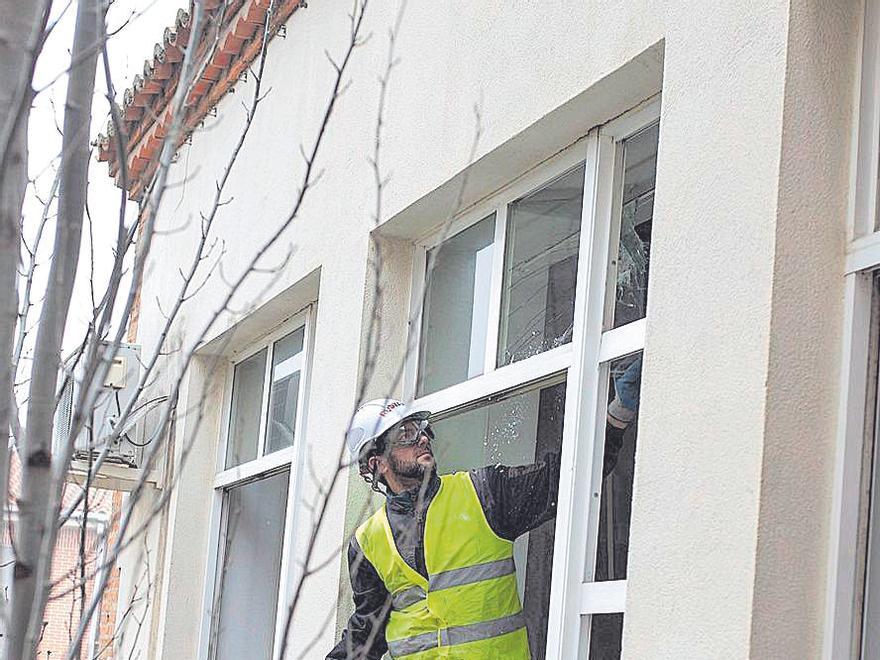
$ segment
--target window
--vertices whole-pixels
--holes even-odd
[[[626,140],[623,146],[623,181],[617,254],[612,258],[612,268],[616,276],[609,279],[615,286],[613,314],[609,314],[606,324],[615,328],[646,317],[649,252],[653,213],[653,205],[659,125],[655,124]]]
[[[283,472],[230,488],[223,495],[222,567],[218,573],[216,615],[214,638],[214,657],[218,659],[250,657],[270,658],[272,654],[289,479],[289,471]]]
[[[606,422],[603,442],[596,445],[601,451],[601,456],[597,455],[595,462],[602,465],[602,479],[599,500],[597,544],[593,569],[584,577],[598,581],[625,580],[628,552],[630,512],[631,508],[637,423],[637,413],[640,395],[642,357],[640,353],[610,362],[608,369],[608,401]]]
[[[288,580],[291,519],[298,450],[307,378],[306,359],[311,320],[307,311],[288,322],[230,365],[225,435],[218,454],[218,471],[214,481],[215,495],[212,528],[216,541],[209,563],[209,576],[205,597],[209,615],[203,623],[202,658],[220,660],[244,657],[271,660],[277,648],[279,632]]]
[[[304,340],[304,327],[301,327],[274,344],[270,382],[271,386],[270,392],[267,437],[267,452],[273,452],[293,445],[295,424],[297,415],[300,378],[302,367],[302,355]]]
[[[826,623],[825,656],[880,660],[880,627],[876,624],[880,610],[880,428],[878,405],[878,360],[880,356],[880,199],[878,195],[878,155],[880,151],[880,37],[880,1],[868,0],[865,4],[865,15],[861,91],[858,116],[857,154],[852,214],[845,268],[845,306],[842,360],[841,411],[837,437],[837,459],[832,502],[833,520],[829,554],[829,603]]]
[[[609,659],[620,657],[647,298],[654,187],[659,133],[657,100],[597,130],[461,216],[417,246],[412,305],[422,312],[407,377],[407,394],[417,399],[416,405],[434,411],[437,464],[442,473],[494,464],[527,464],[550,452],[560,452],[566,468],[561,479],[558,517],[516,542],[515,553],[533,656]]]
[[[585,166],[581,163],[505,204],[502,197],[487,215],[467,226],[452,237],[426,248],[424,276],[415,286],[425,291],[419,347],[417,395],[426,395],[571,342]]]
[[[503,366],[572,341],[574,305],[585,166],[580,166],[538,190],[510,204],[507,231],[508,235],[505,258],[498,365]]]
[[[261,454],[267,454],[293,445],[298,406],[299,385],[302,368],[305,329],[303,325],[234,366],[229,433],[225,466],[230,468],[254,459]],[[267,405],[263,398],[267,392],[269,397]],[[266,374],[269,363],[272,368]]]
[[[495,228],[495,214],[487,217],[428,252],[428,271],[432,276],[427,290],[421,337],[421,354],[419,394],[426,394],[483,373],[486,349],[486,338]]]
[[[570,571],[582,565],[580,586],[566,608],[580,617],[580,626],[575,627],[589,643],[578,650],[576,657],[603,660],[619,658],[621,654],[631,514],[640,399],[653,211],[653,197],[660,124],[653,123],[630,134],[626,124],[600,132],[598,161],[601,169],[604,151],[615,160],[612,189],[599,177],[596,182],[599,199],[609,200],[608,247],[598,243],[592,247],[595,269],[588,277],[591,291],[604,291],[587,311],[586,327],[602,330],[594,346],[585,341],[581,354],[586,363],[579,393],[587,401],[595,401],[592,413],[585,415],[586,429],[593,429],[593,442],[587,442],[582,431],[573,453],[581,458],[572,488],[572,506],[561,511],[559,526],[565,521],[572,554],[569,560]],[[560,633],[560,646],[572,648],[577,645],[576,632],[564,627]],[[577,502],[589,501],[589,513],[585,521],[577,515]],[[599,202],[594,221],[601,222],[604,206]],[[628,134],[621,140],[615,139],[619,130]],[[577,549],[584,548],[583,565]]]
[[[225,466],[231,467],[257,458],[260,433],[260,424],[262,415],[263,385],[265,376],[267,348],[261,351],[235,366],[232,390],[232,406]]]

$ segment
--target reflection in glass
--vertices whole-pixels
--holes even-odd
[[[303,356],[304,328],[303,326],[275,343],[273,351],[272,366],[272,383],[270,393],[266,453],[270,453],[293,444],[295,426],[297,414],[298,397]]]
[[[609,403],[607,407],[606,428],[603,456],[603,476],[599,517],[599,530],[594,581],[621,580],[626,578],[635,453],[637,434],[637,418],[640,396],[642,357],[640,353],[613,361],[610,366]]]
[[[584,179],[584,164],[577,167],[549,184],[510,205],[508,218],[501,320],[497,364],[503,366],[572,341],[574,304]]]
[[[428,252],[427,287],[422,323],[417,394],[421,396],[461,382],[483,373],[487,335],[495,221],[493,214],[442,243]]]
[[[613,327],[618,327],[645,317],[646,309],[657,154],[659,131],[659,124],[654,124],[624,141],[624,170],[619,240],[616,263],[616,289]]]
[[[621,656],[623,621],[623,613],[617,614],[598,614],[590,616],[590,627],[589,660],[618,660]]]
[[[267,349],[263,350],[236,365],[234,370],[229,432],[227,446],[225,467],[229,468],[258,457],[259,431],[267,354]]]
[[[230,489],[224,499],[225,532],[222,544],[222,564],[218,569],[218,582],[215,603],[214,630],[212,636],[215,660],[250,658],[271,658],[273,646],[289,476],[286,471],[269,477]]]
[[[513,465],[527,464],[544,458],[548,453],[559,452],[561,447],[565,393],[565,381],[554,385],[529,391],[432,423],[437,437],[434,447],[439,471],[443,474],[496,464]],[[545,655],[555,522],[551,520],[515,541],[514,553],[533,660],[542,660]]]

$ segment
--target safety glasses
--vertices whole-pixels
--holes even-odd
[[[434,433],[428,421],[424,420],[415,421],[411,420],[406,422],[397,428],[391,439],[392,445],[396,447],[408,447],[417,445],[422,435],[425,435],[430,441],[434,441]]]

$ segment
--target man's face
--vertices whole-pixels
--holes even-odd
[[[433,433],[426,421],[408,420],[395,430],[391,436],[387,458],[389,467],[398,477],[421,480],[436,466],[432,448]]]

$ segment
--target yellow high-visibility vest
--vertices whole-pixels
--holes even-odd
[[[529,660],[530,655],[525,621],[517,589],[512,542],[499,537],[490,528],[469,474],[461,472],[441,477],[440,488],[429,505],[425,520],[424,549],[428,580],[409,566],[397,551],[384,505],[356,530],[356,537],[365,556],[375,568],[392,597],[392,605],[385,635],[392,657],[413,660],[452,658],[459,660],[485,660],[491,658],[508,658],[512,660]]]

